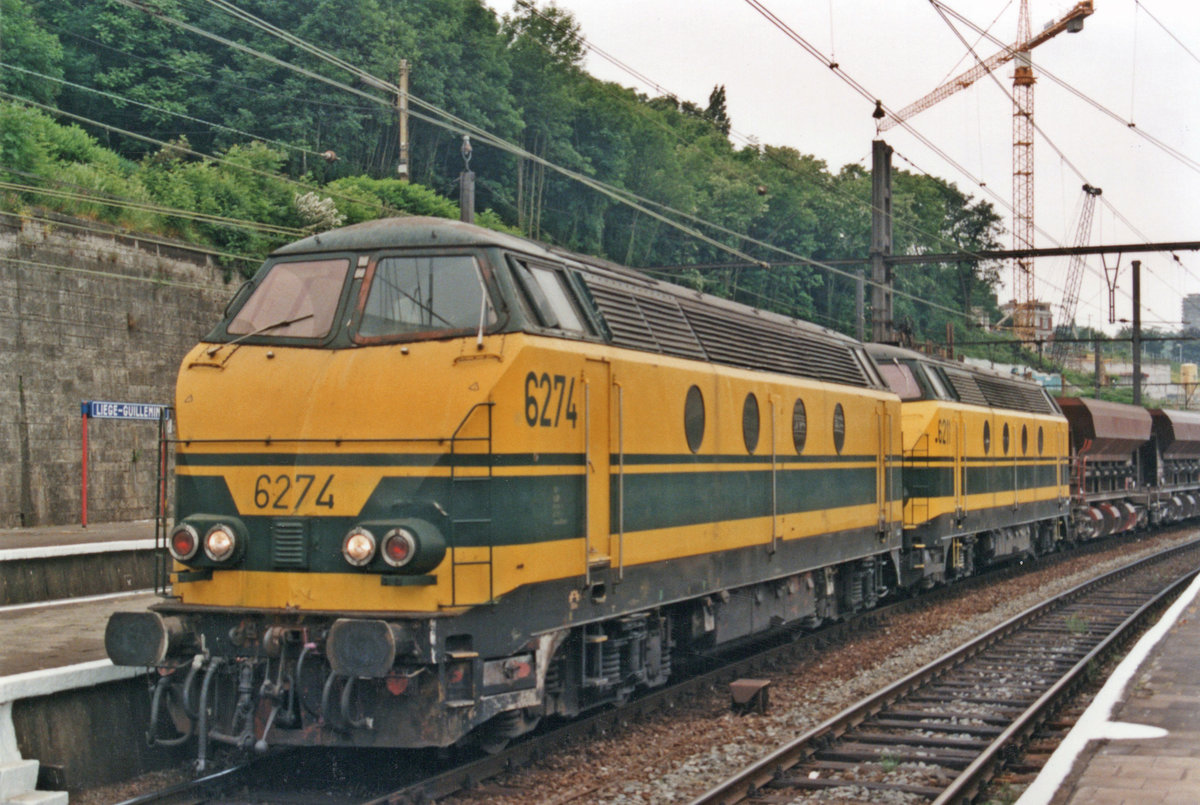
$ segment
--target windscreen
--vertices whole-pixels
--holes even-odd
[[[878,365],[879,371],[889,388],[903,400],[917,400],[923,397],[921,388],[913,373],[911,367],[897,361],[883,362]]]
[[[262,334],[276,337],[321,338],[329,334],[350,263],[345,257],[327,260],[287,262],[276,263],[229,322],[227,332],[232,335]]]
[[[380,258],[375,269],[358,330],[359,336],[374,337],[409,335],[428,332],[472,330],[493,324],[496,318],[475,259],[469,255],[439,255],[435,256],[397,256]]]

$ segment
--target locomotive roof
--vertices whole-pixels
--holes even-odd
[[[612,342],[618,346],[859,386],[884,387],[865,357],[858,361],[853,354],[863,346],[853,338],[802,320],[784,316],[652,278],[638,271],[598,258],[578,254],[517,236],[447,219],[414,216],[370,221],[314,235],[274,250],[272,257],[313,253],[423,247],[497,248],[522,256],[571,267],[577,270],[612,332]]]
[[[858,343],[848,336],[806,321],[777,314],[652,278],[637,270],[600,258],[576,253],[526,238],[449,219],[426,216],[406,216],[373,220],[319,233],[280,247],[272,252],[271,257],[309,253],[425,246],[499,247],[556,262],[567,261],[579,268],[588,268],[620,276],[621,280],[733,310],[751,313],[757,317],[804,328],[839,340]]]
[[[1040,384],[1030,380],[935,357],[893,345],[867,344],[868,351],[876,361],[915,360],[940,367],[952,386],[960,401],[965,403],[1037,413],[1058,414],[1056,405]]]
[[[280,247],[271,256],[321,252],[376,249],[439,245],[458,246],[496,246],[527,252],[541,252],[546,259],[554,259],[552,252],[545,245],[524,238],[449,219],[424,216],[408,216],[372,220],[316,234]]]

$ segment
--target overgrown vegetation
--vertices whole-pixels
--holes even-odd
[[[3,0],[4,59],[23,69],[0,72],[1,90],[153,139],[154,143],[100,128],[54,123],[46,113],[7,103],[0,112],[0,178],[17,185],[34,185],[73,197],[7,190],[5,205],[37,204],[128,226],[153,229],[253,259],[304,230],[407,212],[456,218],[461,132],[413,119],[410,182],[397,181],[397,117],[386,94],[373,91],[380,104],[163,22],[166,15],[364,91],[353,77],[208,5],[178,0],[143,0],[148,14],[112,0],[73,5],[43,0]],[[573,17],[552,5],[537,12],[518,6],[501,20],[475,0],[297,0],[287,3],[247,0],[238,6],[388,81],[396,78],[401,57],[411,62],[413,95],[569,170],[726,229],[704,233],[761,261],[851,259],[868,254],[870,175],[858,164],[833,170],[818,158],[783,146],[733,146],[724,86],[715,86],[706,106],[643,95],[587,75]],[[737,261],[726,253],[543,166],[476,141],[472,160],[481,222],[668,275],[707,291],[854,332],[855,279],[801,264],[765,267]],[[939,179],[898,171],[894,175],[895,240],[899,252],[997,249],[1002,225],[993,208]],[[981,337],[963,310],[997,321],[997,265],[924,266],[897,272],[897,317],[916,340],[944,341],[949,325],[958,341]],[[204,213],[204,220],[95,201],[99,195]],[[251,229],[216,217],[269,225]]]

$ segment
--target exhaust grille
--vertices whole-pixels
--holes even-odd
[[[271,553],[273,567],[280,568],[307,569],[307,553],[306,549],[307,523],[303,520],[274,520],[271,524]]]

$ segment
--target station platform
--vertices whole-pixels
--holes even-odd
[[[19,802],[29,805],[65,803],[68,795],[61,791],[37,791],[38,774],[46,771],[35,757],[44,752],[46,734],[53,733],[55,742],[78,746],[77,752],[86,752],[94,741],[87,739],[86,724],[78,736],[74,731],[82,725],[64,726],[61,714],[65,711],[105,707],[114,701],[111,686],[144,676],[145,669],[115,667],[106,657],[103,642],[105,625],[113,611],[143,611],[156,599],[153,588],[154,522],[113,523],[0,530],[0,803]],[[43,709],[40,702],[54,703]]]
[[[1199,576],[1134,646],[1052,756],[1035,781],[1023,793],[1016,805],[1193,805],[1200,802],[1200,580]]]
[[[91,524],[85,528],[77,524],[45,526],[14,529],[0,529],[0,560],[71,553],[90,553],[139,548],[153,548],[154,520],[140,520],[129,522]]]
[[[14,605],[152,588],[154,583],[154,521],[94,524],[86,528],[74,525],[0,530],[0,606]]]

